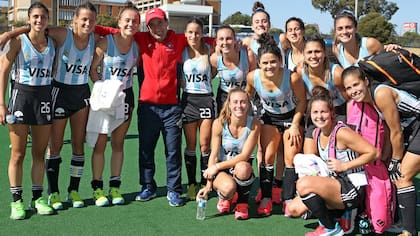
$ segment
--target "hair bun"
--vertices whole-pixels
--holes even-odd
[[[260,11],[265,11],[265,9],[264,4],[258,1],[256,2],[255,2],[252,9],[254,13]]]

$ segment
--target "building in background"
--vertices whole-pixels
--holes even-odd
[[[8,27],[7,17],[8,15],[8,10],[7,6],[0,5],[0,33],[3,32],[7,31]]]
[[[221,0],[134,0],[133,2],[140,11],[142,18],[141,31],[147,30],[145,23],[145,12],[150,9],[157,7],[163,8],[171,22],[170,24],[172,29],[179,33],[183,32],[187,20],[192,16],[197,16],[202,17],[204,23],[210,27],[214,24],[220,24],[221,10]],[[87,0],[38,0],[47,6],[50,12],[50,23],[53,25],[65,25],[70,22],[73,16],[75,8]],[[27,11],[29,7],[35,0],[8,0],[7,17],[9,27],[23,25],[27,23]],[[119,0],[91,0],[90,2],[94,4],[98,11],[98,15],[102,15],[111,16],[117,18],[120,10],[125,5],[125,1]]]
[[[149,10],[153,8],[159,7],[166,12],[167,16],[170,21],[170,26],[175,32],[180,33],[184,32],[185,27],[186,23],[191,16],[197,16],[203,19],[204,24],[209,25],[210,30],[214,24],[220,24],[221,12],[221,0],[136,0],[132,2],[137,6],[142,16],[141,23],[141,30],[144,31],[146,30],[145,19],[145,13]]]
[[[71,21],[75,10],[77,6],[87,1],[85,0],[37,0],[44,4],[49,10],[50,14],[50,23],[53,25],[58,25],[67,23]],[[9,26],[13,26],[17,25],[26,24],[27,20],[28,13],[27,11],[30,5],[36,1],[32,0],[8,0],[8,20]],[[96,6],[99,15],[105,15],[114,17],[118,17],[119,11],[124,5],[123,1],[99,0],[91,0],[90,2]]]

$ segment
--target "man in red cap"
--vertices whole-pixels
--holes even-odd
[[[168,20],[164,11],[159,8],[150,9],[146,14],[146,21],[149,32],[137,32],[134,37],[139,46],[142,66],[140,64],[138,73],[140,83],[139,104],[137,112],[138,116],[139,146],[139,168],[140,182],[142,189],[136,197],[136,201],[148,201],[156,196],[157,185],[154,179],[155,168],[154,151],[161,131],[162,133],[165,145],[166,162],[167,172],[167,198],[170,206],[179,206],[183,205],[182,195],[181,176],[182,159],[181,152],[181,126],[182,128],[181,115],[182,111],[180,106],[179,93],[178,66],[180,66],[182,61],[182,51],[188,45],[184,34],[177,34],[173,31],[168,29]],[[118,32],[118,30],[106,27],[97,27],[96,32],[102,35]]]

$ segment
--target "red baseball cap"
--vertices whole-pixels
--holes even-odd
[[[150,21],[154,18],[162,19],[166,19],[166,15],[164,11],[160,8],[154,8],[148,11],[147,10],[146,17],[146,24],[148,25]]]

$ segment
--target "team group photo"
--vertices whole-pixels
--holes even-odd
[[[0,28],[0,227],[3,234],[35,235],[92,235],[96,234],[143,235],[304,235],[308,236],[373,235],[418,236],[420,231],[420,38],[415,21],[403,26],[406,32],[399,36],[390,19],[400,9],[399,2],[374,0],[322,1],[306,1],[301,7],[331,13],[330,32],[321,34],[320,25],[305,22],[306,14],[292,15],[271,5],[272,1],[246,1],[250,16],[237,11],[220,22],[220,12],[234,2],[217,0],[145,1],[38,1],[4,1],[7,15],[0,17],[8,26]],[[285,22],[274,22],[278,13],[287,16]]]

